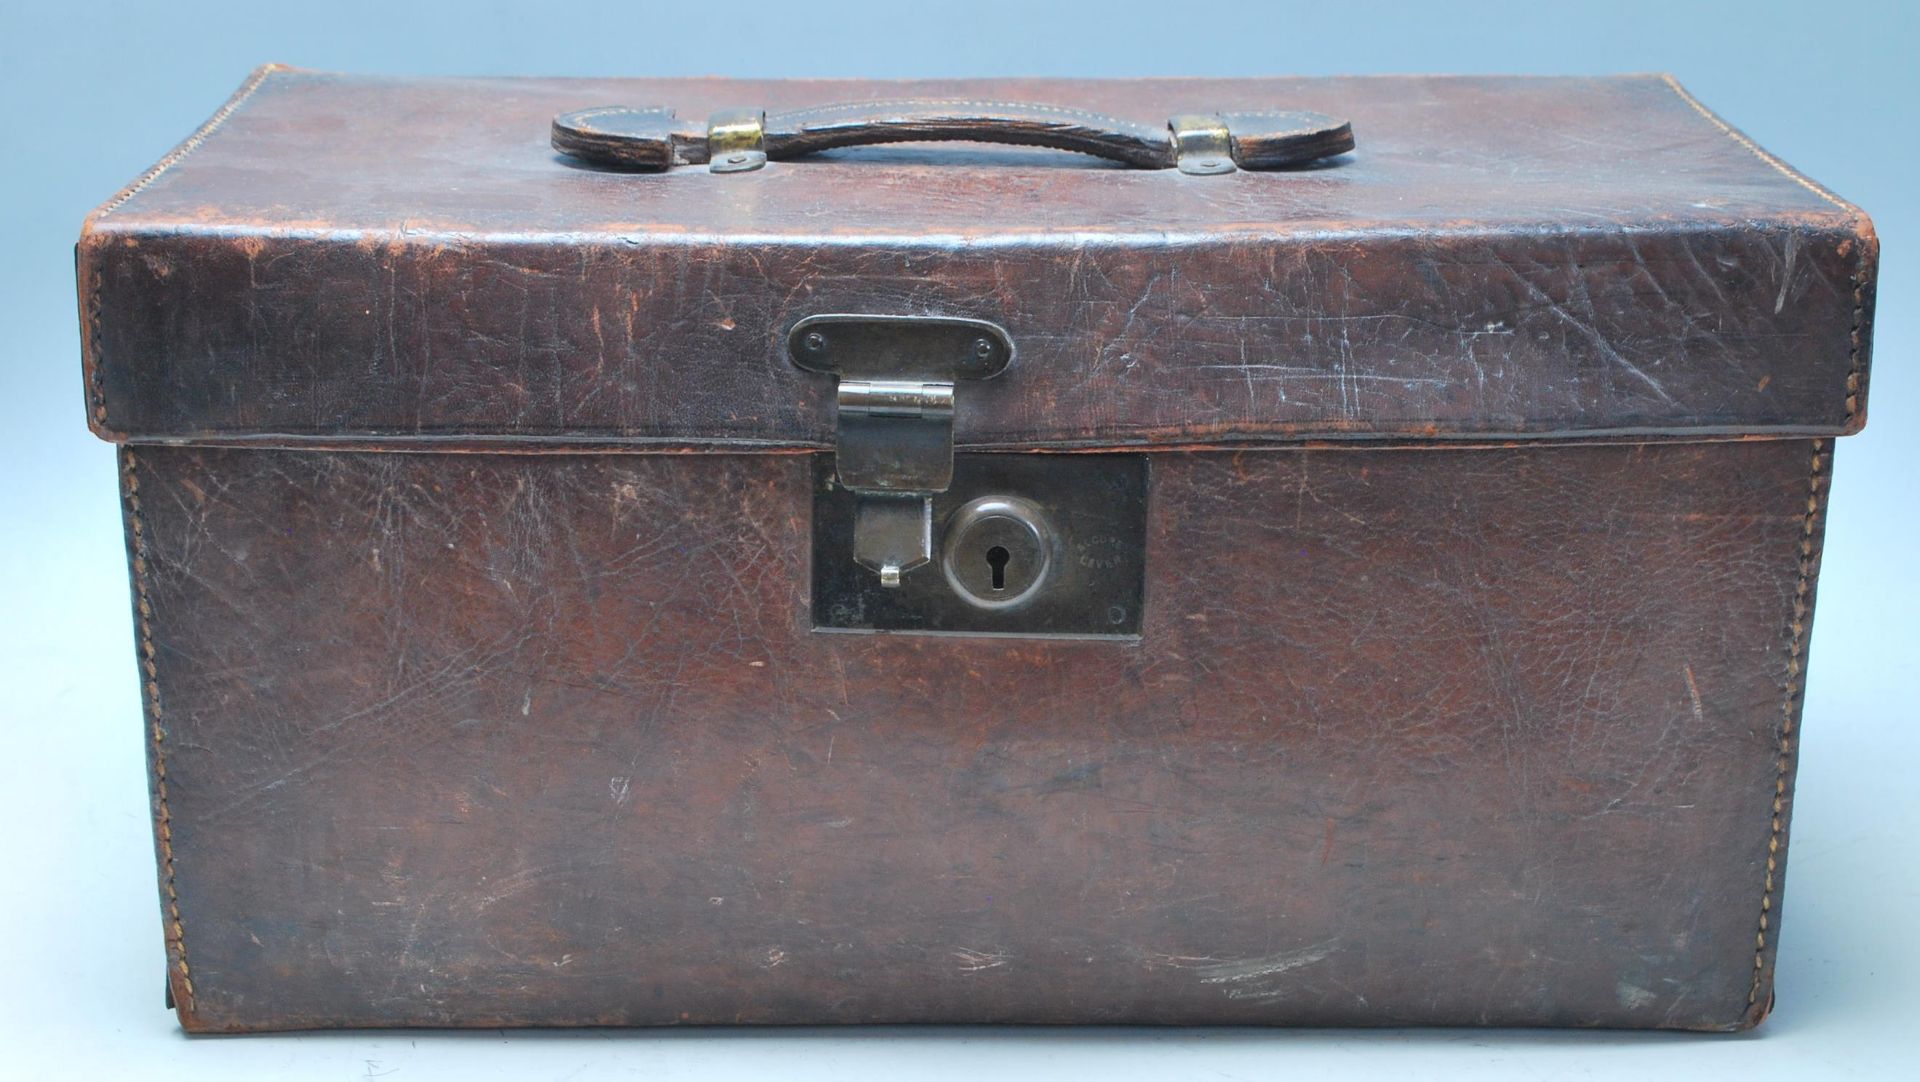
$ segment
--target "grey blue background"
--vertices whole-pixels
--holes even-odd
[[[1912,364],[1920,307],[1916,102],[1920,102],[1920,4],[1833,2],[1218,3],[1204,0],[1086,3],[607,2],[173,2],[149,4],[0,0],[0,728],[0,1077],[722,1078],[751,1073],[796,1078],[1253,1078],[1374,1076],[1571,1079],[1913,1077],[1920,984],[1916,682],[1920,677],[1914,539],[1920,384]],[[1371,72],[1674,73],[1699,97],[1776,153],[1873,213],[1884,244],[1869,429],[1839,448],[1812,652],[1775,1016],[1752,1036],[1444,1031],[1340,1032],[912,1029],[541,1033],[359,1033],[190,1041],[161,1007],[163,957],[143,768],[143,745],[113,455],[84,429],[70,249],[83,216],[194,129],[257,63],[367,72],[637,75],[1232,75]]]

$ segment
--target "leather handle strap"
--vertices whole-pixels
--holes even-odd
[[[1087,154],[1137,168],[1213,173],[1304,165],[1352,150],[1356,144],[1348,121],[1306,111],[1246,111],[1181,114],[1158,127],[1076,108],[1043,104],[963,100],[901,100],[844,103],[770,114],[755,110],[731,110],[711,115],[704,126],[678,119],[671,109],[610,106],[563,113],[552,121],[553,148],[588,164],[659,172],[677,165],[707,164],[716,172],[744,171],[770,160],[786,160],[832,148],[912,141],[960,141],[1039,146]]]

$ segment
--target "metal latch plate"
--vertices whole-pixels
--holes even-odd
[[[837,376],[836,464],[838,484],[856,494],[854,536],[849,559],[877,575],[884,588],[898,588],[906,574],[927,564],[932,558],[930,521],[932,495],[947,488],[952,474],[956,381],[987,379],[1000,374],[1012,360],[1013,346],[1005,332],[993,324],[974,319],[826,313],[801,320],[788,333],[788,351],[797,367]]]

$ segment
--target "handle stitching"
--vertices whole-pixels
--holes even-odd
[[[569,121],[565,126],[578,131],[632,138],[624,133],[611,132],[605,128],[592,125],[584,122],[608,116],[621,114],[647,116],[658,116],[664,119],[672,119],[671,111],[664,108],[637,108],[622,106],[608,106],[565,114]]]
[[[1072,116],[1095,121],[1111,126],[1153,131],[1150,126],[1107,114],[1071,107],[1028,103],[958,99],[894,99],[890,100],[852,102],[818,106],[769,114],[769,120],[789,120],[833,111],[884,108],[907,106],[970,106],[985,109],[1007,109]]]

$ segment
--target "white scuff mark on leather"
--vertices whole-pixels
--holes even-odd
[[[1282,999],[1293,989],[1288,981],[1277,979],[1294,970],[1320,962],[1334,953],[1341,943],[1339,937],[1287,951],[1255,958],[1223,959],[1210,956],[1174,955],[1139,951],[1139,956],[1146,965],[1194,971],[1202,984],[1219,986],[1227,999],[1266,1002]]]
[[[1257,959],[1220,961],[1195,967],[1200,976],[1200,982],[1207,984],[1236,984],[1244,982],[1253,982],[1321,961],[1332,954],[1340,941],[1336,938],[1306,947]]]
[[[1779,277],[1780,282],[1773,311],[1776,316],[1782,312],[1787,299],[1791,284],[1798,251],[1801,246],[1800,235],[1796,232],[1789,232],[1784,245],[1783,264]]]
[[[959,969],[963,972],[975,972],[1000,967],[1009,963],[1011,956],[1007,953],[995,950],[982,951],[964,947],[956,947],[951,954],[959,961]]]
[[[1697,725],[1705,725],[1703,708],[1701,698],[1690,664],[1683,664],[1683,673],[1691,701],[1691,711]]]
[[[609,786],[610,799],[616,806],[624,804],[630,796],[631,778],[623,776],[610,777]]]
[[[1397,384],[1409,387],[1418,386],[1451,386],[1454,381],[1442,378],[1401,376],[1371,373],[1332,372],[1300,366],[1259,363],[1211,364],[1193,366],[1196,370],[1241,372],[1242,379],[1251,382],[1257,378],[1262,380],[1283,381],[1290,379],[1304,382],[1315,381],[1335,381],[1344,383],[1373,382]],[[1254,377],[1253,372],[1272,372],[1278,375],[1264,377]]]
[[[1657,1000],[1657,995],[1650,990],[1622,981],[1616,984],[1616,993],[1621,1006],[1630,1010],[1644,1008]]]

